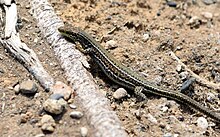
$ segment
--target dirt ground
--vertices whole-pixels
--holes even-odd
[[[173,0],[178,5],[168,5],[165,0],[107,0],[49,0],[58,16],[64,21],[81,28],[96,38],[114,57],[125,65],[142,74],[146,79],[155,83],[167,89],[179,90],[184,82],[190,77],[184,69],[179,69],[177,61],[172,59],[169,52],[172,51],[196,74],[205,79],[216,83],[220,83],[220,1],[209,5],[203,3],[202,0]],[[119,86],[110,81],[94,66],[90,72],[94,75],[94,79],[101,89],[106,92],[106,96],[110,99],[112,108],[115,110],[129,136],[181,137],[190,136],[220,136],[219,126],[216,126],[211,119],[200,113],[193,112],[186,106],[164,98],[152,96],[148,96],[148,102],[142,107],[140,117],[135,106],[137,102],[136,96],[129,91],[129,97],[119,100],[114,100],[112,95]],[[39,85],[39,95],[35,97],[29,97],[19,94],[17,96],[11,88],[15,83],[28,79],[34,79],[21,64],[12,57],[0,45],[0,104],[1,108],[0,113],[0,136],[25,136],[35,136],[43,133],[37,125],[41,117],[42,103],[49,97],[49,93],[46,93]],[[29,11],[30,7],[27,0],[17,1],[18,11],[24,25],[20,32],[21,39],[31,48],[35,51],[47,71],[57,80],[66,82],[63,72],[50,47],[42,36],[34,20]],[[87,127],[92,134],[92,129],[88,124],[85,118],[78,120],[74,120],[68,116],[69,109],[57,123],[54,133],[44,135],[47,136],[80,136],[80,127]],[[207,87],[200,83],[195,82],[190,91],[186,91],[187,94],[202,104],[212,109],[219,109],[220,105],[218,91]],[[208,121],[209,127],[205,129],[198,126],[196,121],[200,116],[205,117]],[[28,112],[32,114],[31,118],[25,123],[20,123],[21,115]],[[107,44],[111,40],[111,45]]]

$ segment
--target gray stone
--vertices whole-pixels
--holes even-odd
[[[70,117],[74,118],[79,119],[82,117],[83,117],[83,113],[79,111],[73,111],[70,113]]]
[[[118,89],[113,93],[113,97],[116,99],[120,99],[126,96],[127,96],[127,92],[124,88],[120,88]]]
[[[65,97],[61,94],[55,93],[56,94],[52,94],[50,97],[50,99],[59,100],[59,99]]]
[[[28,81],[23,81],[20,85],[19,91],[24,94],[32,94],[36,93],[38,89],[36,83],[35,82],[31,80],[26,80]]]
[[[203,0],[203,3],[207,5],[209,5],[213,4],[217,2],[216,0]]]

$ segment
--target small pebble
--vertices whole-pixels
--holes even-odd
[[[179,75],[182,81],[183,80],[187,79],[187,78],[189,74],[188,72],[184,71],[183,73],[182,71]]]
[[[78,107],[74,104],[70,104],[69,107],[72,109],[76,109]]]
[[[203,3],[207,5],[210,5],[216,3],[216,0],[203,0]]]
[[[147,33],[146,32],[143,36],[143,41],[145,41],[145,42],[149,39],[150,35]]]
[[[24,94],[32,94],[36,93],[38,89],[36,83],[35,82],[31,80],[29,80],[21,82],[20,86],[19,91]]]
[[[118,47],[116,42],[114,40],[110,40],[106,42],[106,48],[109,49],[117,48]]]
[[[169,111],[167,110],[170,109],[166,106],[163,106],[161,109],[161,111],[165,113]]]
[[[177,65],[176,70],[177,72],[181,72],[182,70],[182,65]]]
[[[73,111],[70,113],[70,117],[77,119],[81,119],[79,118],[83,117],[83,113],[79,111]]]
[[[44,102],[43,106],[44,110],[53,114],[61,114],[63,111],[65,107],[66,106],[62,106],[64,105],[60,103],[59,100],[49,99],[48,99]]]
[[[26,123],[28,120],[28,118],[26,114],[21,114],[21,117],[20,122],[22,123]]]
[[[21,114],[21,117],[20,122],[23,123],[25,123],[34,115],[30,112],[26,112],[26,114]]]
[[[208,93],[207,98],[208,101],[211,102],[216,98],[214,94],[212,93]]]
[[[88,129],[85,127],[81,127],[80,129],[80,133],[82,137],[86,137],[88,133]]]
[[[50,97],[50,99],[59,100],[59,99],[65,97],[63,95],[56,93],[54,95],[53,93]]]
[[[42,94],[38,92],[38,94],[37,92],[34,96],[34,98],[37,98]]]
[[[149,113],[148,115],[147,113],[147,117],[149,121],[155,124],[159,123],[158,122],[156,118]]]
[[[192,27],[196,27],[200,25],[201,25],[201,19],[197,16],[192,16],[189,21],[188,24]]]
[[[135,110],[134,113],[137,118],[140,119],[142,114],[141,114],[140,110]]]
[[[36,37],[34,40],[34,43],[37,43],[38,41],[38,39]]]
[[[163,79],[163,77],[159,75],[157,76],[156,76],[154,80],[155,84],[160,85]]]
[[[41,123],[41,128],[43,131],[52,132],[54,131],[55,127],[56,126],[55,121],[52,116],[48,115],[44,115],[41,120],[40,125]]]
[[[118,89],[113,93],[113,97],[116,99],[120,99],[126,96],[127,96],[128,93],[127,92],[124,88],[120,88]]]
[[[162,136],[164,137],[173,137],[171,133],[167,133]]]
[[[173,1],[167,1],[167,5],[170,7],[176,7],[177,5],[177,3]]]
[[[197,120],[197,126],[203,129],[207,129],[208,128],[208,124],[207,120],[203,117],[199,117]]]
[[[184,121],[185,118],[183,116],[179,116],[177,119],[180,121]]]
[[[209,12],[203,12],[201,13],[202,15],[203,16],[207,19],[212,19],[213,18],[213,14]]]

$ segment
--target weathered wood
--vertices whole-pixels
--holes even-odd
[[[84,57],[79,51],[75,49],[73,44],[66,42],[66,40],[62,38],[57,29],[59,27],[63,25],[63,23],[55,14],[53,9],[49,3],[45,0],[30,0],[31,5],[33,12],[33,14],[37,21],[40,29],[44,36],[47,40],[52,46],[56,56],[61,62],[61,67],[64,69],[66,76],[72,87],[77,93],[76,99],[81,103],[84,109],[89,123],[95,128],[93,136],[123,137],[128,135],[121,126],[120,121],[114,111],[112,111],[109,102],[102,93],[98,91],[98,87],[94,82],[90,73],[83,67],[82,62],[86,62]]]
[[[43,87],[45,90],[49,90],[50,87],[54,84],[54,80],[46,71],[43,67],[38,58],[32,49],[28,48],[28,46],[20,40],[19,33],[17,33],[15,28],[17,20],[17,10],[15,2],[8,6],[3,5],[5,9],[6,15],[6,21],[4,34],[5,34],[3,39],[0,39],[0,42],[2,46],[10,52],[12,56],[13,56],[36,78]]]

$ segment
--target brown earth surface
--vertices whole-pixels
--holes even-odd
[[[190,69],[201,77],[216,83],[220,83],[220,2],[209,5],[204,4],[201,0],[194,1],[188,0],[174,0],[178,7],[172,7],[168,6],[165,0],[119,0],[115,1],[111,0],[59,0],[49,0],[58,16],[64,21],[81,28],[96,38],[114,57],[125,65],[140,73],[150,81],[155,82],[166,89],[179,90],[185,80],[181,77],[186,74],[184,70],[177,71],[178,63],[168,54],[172,50]],[[134,94],[128,90],[130,96],[121,100],[114,100],[112,95],[116,89],[120,87],[109,80],[99,70],[96,66],[92,66],[91,72],[94,76],[96,82],[110,100],[112,107],[116,112],[129,136],[164,136],[168,135],[184,137],[187,136],[220,136],[220,132],[219,127],[214,125],[213,121],[209,118],[202,114],[194,112],[187,107],[183,105],[167,99],[153,96],[148,96],[148,101],[141,109],[141,113],[139,117],[137,106],[138,102]],[[0,120],[0,135],[5,137],[12,136],[16,137],[21,136],[25,137],[38,135],[42,133],[41,129],[37,126],[41,117],[42,103],[48,98],[50,94],[45,92],[39,85],[39,95],[31,98],[20,94],[16,95],[14,91],[10,88],[16,83],[28,79],[35,79],[25,68],[0,46]],[[30,12],[30,6],[27,0],[17,1],[18,11],[24,26],[20,31],[20,37],[27,45],[35,51],[47,71],[56,79],[67,83],[63,74],[63,72],[50,47],[46,42],[38,28]],[[84,117],[79,120],[75,120],[69,117],[69,108],[62,118],[58,118],[55,131],[51,134],[46,134],[46,136],[80,136],[80,127],[86,127],[89,129],[89,134],[93,132],[91,128]],[[212,109],[214,108],[218,110],[220,105],[218,91],[195,82],[191,91],[187,92],[193,98],[202,104]],[[197,119],[201,116],[206,117],[210,125],[207,129],[203,129],[197,125]],[[25,114],[28,112],[32,115],[26,123],[21,123],[21,114]],[[112,49],[106,43],[111,40],[115,41]],[[148,119],[152,116],[157,122]]]

